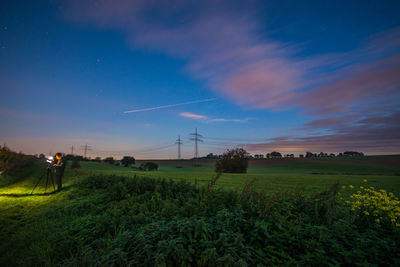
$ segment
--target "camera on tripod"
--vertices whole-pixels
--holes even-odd
[[[54,160],[53,156],[49,156],[46,161],[50,166],[53,162],[53,158]]]
[[[64,161],[63,156],[60,152],[55,154],[55,157],[51,156],[50,156],[46,159],[47,165],[45,172],[41,175],[33,189],[31,193],[31,195],[44,177],[46,180],[44,194],[47,190],[47,186],[51,183],[53,187],[53,192],[56,192],[55,185],[54,181],[55,182],[56,180],[57,187],[57,191],[60,191],[62,188],[62,178],[66,164],[65,159]]]
[[[48,183],[51,182],[53,186],[53,193],[55,190],[54,179],[53,175],[53,171],[52,169],[54,160],[53,156],[49,156],[46,160],[47,164],[47,167],[44,173],[40,177],[37,182],[32,191],[31,194],[31,196],[38,185],[44,177],[46,178],[45,191],[46,194]]]

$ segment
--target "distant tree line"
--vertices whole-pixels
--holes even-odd
[[[346,151],[342,153],[338,153],[336,156],[334,153],[328,153],[330,154],[323,152],[317,153],[307,152],[304,154],[299,154],[298,158],[312,158],[333,157],[360,157],[365,155],[361,152],[351,151]],[[291,158],[295,158],[295,154],[288,154],[282,155],[280,152],[274,151],[270,153],[267,153],[265,156],[266,159],[272,159]],[[256,154],[253,156],[248,156],[251,158],[259,159],[263,159],[265,155],[261,154]]]
[[[135,164],[135,158],[132,156],[125,156],[120,160],[115,159],[112,157],[107,157],[102,160],[99,156],[93,159],[87,158],[82,157],[84,156],[67,154],[68,155],[64,155],[65,159],[73,161],[84,161],[103,162],[115,165],[128,167]],[[309,152],[309,151],[304,154],[299,154],[298,158],[312,158],[335,157],[360,157],[365,155],[361,152],[353,151],[346,151],[342,153],[338,153],[336,156],[334,153],[327,153],[323,152],[317,153]],[[291,158],[295,158],[295,154],[284,154],[274,151],[269,153],[263,154],[256,154],[252,155],[246,152],[248,159],[280,159],[285,158],[289,159]],[[226,153],[220,155],[211,153],[209,153],[204,157],[200,157],[196,159],[222,159]],[[34,155],[39,158],[45,158],[45,154]]]
[[[313,158],[334,157],[360,157],[365,155],[361,152],[351,151],[346,151],[342,153],[338,153],[336,156],[334,153],[319,152],[321,153],[306,152],[305,154],[300,154],[299,153],[298,158]],[[275,151],[274,151],[263,155],[265,154],[253,154],[255,155],[248,154],[248,158],[251,159],[270,159],[295,158],[295,154],[283,154],[279,152]],[[197,158],[198,159],[221,159],[223,156],[223,154],[220,155],[216,154],[210,153],[206,155],[208,156]]]

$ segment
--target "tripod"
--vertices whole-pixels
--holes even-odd
[[[51,165],[48,165],[45,172],[38,180],[38,181],[34,187],[31,193],[31,195],[32,195],[34,191],[44,176],[46,176],[46,180],[45,191],[45,194],[47,190],[47,186],[50,178],[51,181],[53,186],[53,190],[55,191],[55,188],[53,175]]]

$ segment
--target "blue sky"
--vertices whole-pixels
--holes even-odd
[[[357,150],[372,154],[399,153],[400,149],[400,22],[398,1],[201,1],[109,1],[72,1],[4,1],[0,11],[0,141],[16,150],[31,153],[69,152],[72,145],[79,154],[79,147],[87,143],[93,147],[90,156],[120,156],[131,154],[138,158],[176,158],[175,140],[179,134],[184,141],[183,157],[193,157],[193,143],[187,139],[195,127],[205,138],[200,147],[200,155],[223,152],[227,148],[241,146],[253,153],[265,153],[276,150],[286,153]],[[123,111],[184,103],[207,99],[213,100],[127,114]]]

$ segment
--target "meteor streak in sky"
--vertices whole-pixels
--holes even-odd
[[[207,99],[192,101],[182,103],[172,104],[155,107],[146,108],[133,110],[126,111],[123,113],[132,113],[148,111],[160,109],[164,109],[179,106],[193,104],[198,103],[214,101],[217,99],[215,98],[209,98],[211,99]]]

